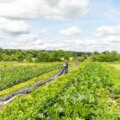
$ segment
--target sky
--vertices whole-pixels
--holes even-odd
[[[59,49],[73,51],[92,52],[96,51],[100,52],[107,51],[116,51],[120,52],[120,6],[120,0],[0,0],[0,47],[3,48],[20,49],[53,50],[57,50]]]

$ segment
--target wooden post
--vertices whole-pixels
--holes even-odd
[[[66,62],[65,65],[65,74],[69,73],[68,72],[68,62]]]

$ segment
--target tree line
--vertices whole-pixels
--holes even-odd
[[[76,55],[72,52],[60,50],[53,51],[37,50],[28,50],[12,49],[4,49],[0,48],[0,61],[20,61],[35,62],[50,62],[61,61],[62,59],[66,59],[66,60],[70,58],[71,57],[75,56]]]
[[[102,62],[111,62],[120,61],[120,54],[115,51],[110,52],[106,51],[101,53],[97,52],[92,52],[94,53],[88,52],[78,52],[70,51],[56,50],[52,50],[54,51],[50,50],[49,51],[43,50],[28,50],[12,49],[4,49],[0,48],[0,61],[16,61],[23,62],[21,61],[32,62],[53,62],[65,60],[69,60],[71,57],[77,59],[78,57],[81,62],[82,62],[86,60],[89,60],[95,62],[95,61]]]
[[[106,51],[102,53],[95,52],[92,54],[90,59],[94,62],[94,61],[103,62],[111,62],[120,61],[120,54],[115,51],[110,52]]]

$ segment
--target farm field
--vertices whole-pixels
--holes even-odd
[[[9,88],[15,85],[26,81],[35,77],[37,77],[45,73],[49,72],[53,70],[59,69],[61,67],[61,63],[26,63],[8,62],[10,63],[6,62],[1,62],[0,65],[0,90],[5,90],[3,89]]]
[[[119,70],[120,70],[120,64],[109,64],[110,66],[115,68]]]
[[[9,88],[5,89],[1,91],[0,92],[0,97],[1,97],[8,94],[16,91],[25,87],[30,86],[34,86],[36,83],[44,81],[46,79],[47,79],[58,72],[60,70],[55,70],[51,71],[47,73],[41,75],[37,77],[35,77],[31,79],[26,81],[13,86]]]
[[[72,70],[67,74],[57,78],[53,81],[38,89],[33,91],[29,96],[23,97],[25,96],[18,97],[14,100],[8,105],[6,105],[0,114],[0,120],[51,120],[49,119],[58,120],[119,120],[120,118],[120,70],[118,69],[120,64],[118,63],[116,64],[110,63],[88,62],[84,62],[73,70]]]
[[[0,0],[0,120],[120,120],[120,0]]]

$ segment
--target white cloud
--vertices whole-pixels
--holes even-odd
[[[7,48],[12,48],[29,49],[37,49],[54,50],[62,49],[64,50],[81,51],[87,51],[91,52],[96,51],[102,52],[103,51],[107,51],[115,50],[120,51],[120,35],[110,35],[95,37],[91,39],[85,39],[75,38],[70,37],[70,39],[68,39],[56,41],[53,42],[52,40],[48,42],[46,38],[46,40],[40,39],[40,35],[37,35],[30,33],[26,34],[21,34],[17,35],[17,38],[9,38],[9,41],[5,42],[0,41],[0,47]],[[46,31],[45,32],[46,34]]]
[[[113,35],[119,35],[120,33],[120,25],[116,26],[102,26],[98,28],[97,27],[96,35],[99,36]]]
[[[30,28],[28,24],[23,20],[28,19],[44,18],[55,19],[73,19],[80,16],[84,15],[87,11],[88,10],[88,6],[89,0],[0,0],[0,37],[1,41],[0,42],[0,46],[4,48],[12,48],[31,49],[69,49],[69,47],[72,49],[73,49],[72,44],[72,42],[69,43],[69,46],[68,45],[65,41],[63,42],[59,42],[59,47],[57,42],[48,42],[40,39],[44,36],[46,36],[46,38],[50,37],[50,31],[44,30],[43,29],[38,32],[38,35],[35,34],[37,33],[32,33]],[[81,29],[75,26],[70,27],[70,28],[63,30],[63,34],[67,36],[76,35],[80,33],[81,33]],[[77,42],[73,44],[77,45],[79,43]]]
[[[63,29],[59,32],[65,36],[71,36],[80,34],[82,31],[81,29],[75,26],[71,26],[73,27],[70,27],[66,29]]]
[[[6,3],[11,2],[16,0],[0,0],[0,3]]]
[[[110,42],[108,43],[120,44],[120,35],[109,35],[102,38],[104,41]]]
[[[118,26],[102,26],[98,28],[97,28],[96,32],[97,38],[98,39],[102,42],[102,40],[105,44],[105,42],[108,43],[112,45],[112,44],[116,44],[116,46],[119,42],[120,44],[120,25],[116,25]]]
[[[110,51],[115,50],[119,52],[120,52],[120,48],[119,50],[120,46],[120,25],[116,25],[118,26],[101,26],[96,29],[93,33],[93,36],[96,41],[97,44],[93,47],[92,48],[93,51],[101,51],[99,52],[106,51]]]
[[[40,39],[36,36],[31,34],[25,37],[25,35],[24,35],[20,37],[19,35],[19,39],[16,40],[19,42],[13,41],[5,42],[0,41],[0,47],[2,46],[4,48],[10,48],[29,49],[50,50],[56,50],[60,49],[64,50],[81,51],[91,52],[96,51],[102,52],[105,51],[109,51],[116,50],[120,52],[120,45],[115,43],[113,43],[110,41],[104,41],[106,40],[99,38],[98,40],[94,39],[96,40],[78,40],[80,39],[76,40],[77,39],[70,40],[66,40],[55,42],[47,42]]]
[[[73,50],[78,51],[82,51],[87,50],[85,51],[89,50],[89,45],[91,45],[91,46],[96,44],[94,40],[65,40],[57,43],[55,42],[49,42],[41,44],[40,45],[36,44],[35,48],[39,49],[52,50],[60,50],[58,49],[66,50],[70,50],[75,51]]]
[[[3,2],[3,1],[4,0],[0,1],[0,17],[12,18],[13,20],[14,18],[21,19],[25,19],[38,18],[43,17],[47,18],[60,19],[67,19],[72,18],[78,16],[84,15],[86,13],[89,1],[90,0],[33,0],[12,0],[14,1],[7,0],[7,2]]]
[[[23,43],[33,43],[39,39],[40,38],[36,35],[31,33],[27,34],[22,34],[18,36],[17,36],[16,40]]]
[[[14,20],[10,20],[2,18],[0,18],[0,33],[5,34],[17,34],[28,33],[29,31],[29,27],[25,22],[21,21]]]
[[[77,26],[73,26],[66,28],[64,28],[64,24],[66,24],[64,21],[62,24],[64,29],[57,31],[58,26],[54,26],[57,24],[52,23],[53,30],[48,28],[50,23],[48,22],[47,24],[42,21],[44,26],[40,27],[41,23],[40,25],[39,23],[39,29],[37,25],[38,20],[34,25],[33,21],[24,21],[26,19],[46,18],[51,19],[72,19],[72,24],[77,23],[76,18],[78,22],[78,17],[83,15],[87,12],[88,8],[88,4],[90,0],[0,0],[0,47],[7,48],[11,48],[32,49],[62,49],[66,50],[85,51],[94,51],[115,50],[119,50],[120,52],[120,25],[116,26],[102,26],[98,28],[93,33],[95,34],[93,35],[89,28],[88,31],[84,32],[78,27]],[[67,25],[70,25],[71,21],[68,21]],[[30,23],[32,25],[33,29],[29,27]],[[59,32],[61,33],[59,34],[55,34]],[[79,25],[83,23],[83,20],[82,23],[78,24]],[[25,22],[30,22],[28,24]],[[96,21],[93,22],[96,23]]]

